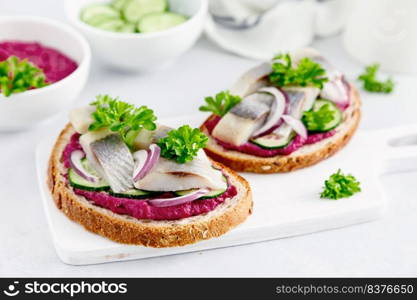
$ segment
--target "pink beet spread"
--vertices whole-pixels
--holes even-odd
[[[9,56],[16,56],[22,59],[26,58],[35,65],[44,71],[47,82],[52,83],[59,81],[71,74],[77,67],[77,63],[76,62],[59,51],[55,49],[44,46],[36,42],[6,41],[0,42],[0,61],[6,60]]]
[[[229,186],[225,193],[215,198],[207,199],[202,199],[187,203],[169,207],[157,207],[150,205],[146,200],[148,199],[132,199],[115,197],[105,192],[96,192],[74,189],[75,193],[88,199],[98,206],[108,209],[115,213],[127,215],[140,219],[163,220],[174,220],[181,219],[206,213],[213,210],[227,199],[234,197],[237,193],[236,187],[229,183]],[[75,133],[71,138],[70,141],[64,149],[62,158],[64,164],[67,169],[70,165],[70,156],[73,151],[81,149],[79,142],[79,134]],[[170,193],[166,193],[165,197],[174,196]]]
[[[288,155],[305,145],[317,143],[318,142],[332,136],[337,132],[334,130],[328,132],[322,133],[316,133],[308,135],[307,140],[298,135],[295,137],[289,145],[283,148],[277,149],[272,150],[264,149],[252,143],[248,142],[242,145],[238,146],[233,145],[223,141],[216,139],[216,142],[224,148],[229,150],[233,150],[244,153],[260,157],[270,157],[278,155]],[[206,127],[210,134],[220,120],[220,117],[216,116],[216,117],[211,118],[204,123],[205,128]]]

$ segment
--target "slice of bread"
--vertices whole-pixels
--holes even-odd
[[[67,172],[62,162],[62,153],[70,138],[75,132],[69,123],[60,134],[51,153],[48,171],[48,185],[56,205],[60,210],[72,220],[80,224],[90,231],[120,243],[140,245],[159,248],[181,246],[220,236],[243,222],[251,214],[253,205],[251,191],[247,181],[230,169],[218,163],[212,162],[217,166],[225,171],[229,177],[232,184],[236,186],[238,193],[235,197],[228,199],[213,210],[204,214],[178,220],[166,221],[143,220],[124,215],[116,214],[109,210],[95,205],[84,197],[76,195],[64,176]]]
[[[273,173],[288,172],[313,165],[331,156],[346,145],[357,129],[361,115],[360,107],[361,103],[360,97],[358,92],[352,85],[351,92],[352,103],[344,112],[344,118],[343,123],[336,128],[336,134],[329,138],[323,140],[314,144],[304,146],[289,155],[280,155],[264,158],[226,149],[219,145],[213,137],[209,133],[207,129],[203,124],[200,128],[209,138],[205,151],[209,157],[227,166],[236,171],[260,173]],[[214,117],[212,114],[207,120]]]

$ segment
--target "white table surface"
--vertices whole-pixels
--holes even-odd
[[[303,236],[223,249],[157,258],[99,265],[76,267],[63,264],[56,255],[47,226],[36,180],[34,150],[39,140],[67,121],[64,114],[29,131],[16,133],[0,134],[0,262],[0,276],[100,276],[171,277],[240,276],[417,276],[417,197],[416,172],[384,176],[382,180],[390,203],[385,217],[375,222]],[[203,37],[193,49],[180,58],[171,68],[147,74],[135,75],[115,72],[94,61],[89,81],[85,89],[73,105],[80,105],[90,102],[97,93],[111,93],[129,101],[152,106],[160,117],[196,112],[204,97],[229,87],[239,74],[255,63],[225,52]],[[397,84],[395,93],[389,96],[377,96],[363,93],[363,119],[360,130],[384,128],[417,122],[417,77],[394,74]],[[52,0],[1,0],[0,5],[0,14],[30,14],[65,20],[62,1]],[[349,58],[342,48],[339,37],[314,42],[315,46],[346,72],[350,79],[354,79],[364,67]]]

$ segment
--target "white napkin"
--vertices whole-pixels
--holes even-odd
[[[264,15],[258,25],[252,28],[243,30],[238,30],[230,29],[217,23],[209,15],[206,26],[206,33],[209,38],[221,47],[236,54],[254,59],[265,60],[271,59],[277,52],[289,51],[306,46],[311,43],[314,36],[314,2],[310,1],[290,1],[281,3]]]

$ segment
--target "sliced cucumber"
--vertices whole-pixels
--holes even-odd
[[[155,192],[144,191],[144,190],[133,189],[122,193],[115,193],[111,191],[109,193],[114,196],[117,197],[133,199],[139,199],[148,197],[152,195],[155,195]]]
[[[115,9],[121,11],[124,7],[130,0],[114,0],[111,2],[111,6]]]
[[[101,4],[93,4],[84,8],[81,13],[81,20],[89,24],[95,17],[99,16],[113,18],[119,18],[120,16],[120,12],[107,5]]]
[[[130,0],[124,5],[122,10],[124,16],[127,21],[134,23],[138,22],[141,18],[147,14],[157,12],[162,12],[167,10],[168,5],[166,0]]]
[[[178,25],[184,23],[187,19],[185,16],[174,13],[168,12],[163,12],[161,13],[155,13],[149,14],[143,17],[139,22],[137,28],[139,32],[146,33],[153,32],[162,31],[167,29]]]
[[[307,129],[310,131],[321,132],[326,132],[332,130],[342,123],[343,119],[343,112],[339,109],[335,103],[329,100],[325,99],[317,99],[314,104],[312,110],[313,111],[318,111],[321,107],[325,105],[329,105],[329,108],[333,113],[334,118],[323,126],[323,127],[318,130],[317,129],[313,130],[310,130],[307,125]]]
[[[98,27],[104,23],[116,20],[120,20],[118,18],[112,17],[105,15],[99,15],[92,17],[87,24],[92,25],[90,26]]]
[[[289,145],[296,135],[293,131],[288,135],[282,136],[273,133],[250,140],[250,142],[262,148],[270,150],[279,149],[284,148]]]
[[[105,191],[110,189],[109,185],[103,180],[98,181],[100,182],[92,182],[85,179],[79,175],[72,169],[70,168],[68,172],[68,179],[71,186],[78,189],[90,191]]]
[[[119,19],[113,19],[115,20],[110,20],[106,22],[103,22],[95,27],[103,30],[116,32],[121,30],[125,24],[125,22]]]
[[[133,24],[127,23],[129,24],[125,24],[117,31],[124,33],[135,33],[136,29],[136,26]],[[143,131],[142,129],[141,132]]]

